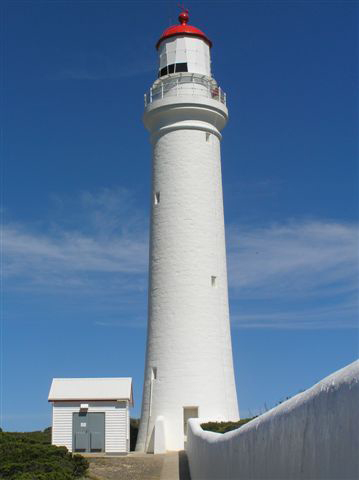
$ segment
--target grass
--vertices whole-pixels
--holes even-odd
[[[238,421],[232,422],[234,421],[224,422],[207,422],[200,425],[203,430],[210,431],[218,433],[225,433],[239,428],[245,424],[257,417],[251,417],[253,418],[248,418],[242,419]]]

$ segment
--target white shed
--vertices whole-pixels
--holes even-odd
[[[48,400],[53,404],[52,425],[52,444],[59,446],[66,446],[70,452],[118,454],[128,453],[130,449],[130,423],[129,408],[133,405],[132,378],[54,378],[50,390]]]

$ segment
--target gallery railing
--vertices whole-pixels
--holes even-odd
[[[213,79],[201,75],[188,73],[179,73],[181,74],[169,75],[165,78],[157,80],[154,85],[144,96],[145,107],[152,102],[171,96],[193,96],[204,97],[214,99],[226,105],[226,94],[217,84]]]

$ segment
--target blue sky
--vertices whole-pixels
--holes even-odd
[[[177,22],[177,2],[11,2],[2,2],[2,174],[2,416],[1,425],[8,430],[28,430],[47,427],[51,422],[47,395],[52,377],[101,376],[133,376],[135,403],[133,416],[140,415],[146,330],[148,229],[151,153],[148,136],[142,124],[143,96],[156,77],[157,59],[154,45],[165,27]],[[222,158],[233,348],[241,416],[259,413],[358,358],[358,141],[358,96],[357,5],[353,2],[225,2],[188,3],[191,23],[205,31],[213,42],[212,63],[215,78],[227,93],[230,120],[223,133]]]

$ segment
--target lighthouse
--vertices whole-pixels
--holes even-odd
[[[141,418],[136,450],[146,452],[183,449],[186,438],[188,418],[195,417],[216,421],[238,420],[239,415],[233,365],[229,313],[220,150],[221,132],[228,119],[226,96],[211,74],[210,40],[201,30],[189,24],[188,10],[183,10],[179,16],[179,24],[166,28],[156,45],[159,58],[158,77],[145,97],[144,125],[149,132],[152,146],[152,178],[147,346]]]

